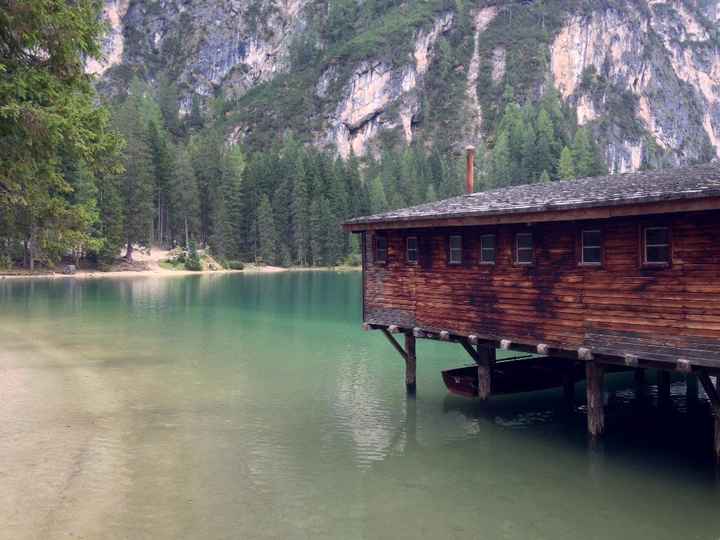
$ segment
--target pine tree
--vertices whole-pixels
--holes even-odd
[[[563,180],[567,180],[576,178],[575,167],[573,161],[573,154],[569,148],[566,145],[562,150],[558,167],[558,174],[559,178]]]
[[[149,141],[152,154],[153,169],[155,181],[154,205],[155,209],[155,222],[153,239],[162,245],[168,242],[170,218],[169,214],[168,195],[172,181],[176,174],[175,169],[175,152],[170,143],[167,133],[152,120],[149,125]]]
[[[539,112],[537,120],[536,135],[537,139],[535,163],[538,170],[548,172],[549,176],[553,179],[555,168],[555,163],[559,155],[555,153],[556,142],[554,125],[547,111],[543,108]]]
[[[583,126],[577,130],[573,141],[572,152],[578,178],[606,174],[607,170],[604,162],[600,159],[598,150],[596,146],[592,141],[588,128]]]
[[[116,175],[101,175],[97,183],[97,201],[100,218],[99,233],[103,241],[97,253],[98,261],[103,265],[110,264],[119,254],[124,242],[124,222],[125,214],[123,210],[123,204],[120,185],[120,178]]]
[[[277,264],[278,260],[277,231],[276,233],[275,223],[272,206],[267,195],[263,194],[260,199],[257,216],[258,240],[258,251],[260,256],[265,264]]]
[[[298,151],[291,157],[292,183],[292,197],[290,209],[290,236],[295,255],[294,259],[297,264],[304,266],[309,263],[310,247],[310,226],[308,192],[308,187],[306,182],[305,167],[302,153]]]
[[[125,171],[120,177],[120,192],[122,197],[124,233],[127,260],[132,260],[133,247],[135,243],[148,245],[151,238],[153,223],[153,206],[154,176],[152,156],[147,123],[142,113],[143,109],[144,88],[136,78],[131,85],[129,96],[118,112],[116,124],[127,140],[127,145],[124,152],[124,163]]]
[[[499,133],[498,138],[493,151],[493,168],[494,186],[500,187],[510,185],[512,178],[512,160],[509,137],[509,132],[506,130]]]
[[[327,241],[327,227],[325,226],[323,213],[325,208],[327,208],[327,203],[321,195],[319,198],[312,201],[310,209],[311,237],[311,258],[313,266],[321,266],[325,264],[327,259],[326,255]]]
[[[528,123],[525,128],[522,147],[521,168],[521,177],[527,182],[537,180],[541,172],[537,170],[537,164],[536,160],[537,156],[536,149],[536,143],[537,145],[535,130],[532,124]]]
[[[226,256],[238,260],[241,256],[242,222],[242,214],[243,210],[242,199],[242,183],[246,167],[246,160],[244,152],[239,145],[233,145],[228,148],[223,161],[223,187],[225,195],[228,218],[228,227],[226,245]]]
[[[380,176],[375,176],[371,181],[369,193],[370,209],[372,213],[380,213],[386,211],[388,208],[388,203],[385,192],[383,180]]]
[[[110,120],[107,109],[99,105],[91,80],[84,71],[86,60],[100,59],[103,28],[100,3],[83,0],[75,2],[59,2],[52,0],[36,0],[32,2],[3,2],[0,12],[0,220],[3,226],[0,235],[8,244],[23,245],[25,264],[32,270],[37,256],[49,261],[67,250],[75,249],[79,238],[91,239],[95,227],[88,204],[72,202],[68,196],[74,188],[62,167],[65,158],[82,166],[83,173],[93,177],[118,172],[120,141],[109,128]]]
[[[164,124],[164,128],[174,135],[179,137],[181,134],[178,105],[179,101],[179,96],[176,84],[170,81],[166,73],[162,72],[158,78],[158,103],[162,116]]]
[[[199,235],[200,221],[199,210],[199,199],[197,183],[187,149],[179,146],[176,157],[176,175],[171,185],[170,200],[172,220],[171,224],[174,236],[180,239],[185,248],[189,248],[191,239],[196,239]]]

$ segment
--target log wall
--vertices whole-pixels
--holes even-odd
[[[720,210],[643,217],[571,222],[384,231],[366,233],[364,260],[364,312],[366,322],[447,331],[461,335],[473,334],[527,344],[545,343],[555,348],[573,350],[587,346],[595,352],[613,355],[632,354],[649,360],[675,362],[681,357],[720,365]],[[671,227],[672,253],[670,267],[647,267],[641,263],[641,228],[656,225]],[[601,267],[579,265],[579,234],[583,228],[602,229],[604,261]],[[535,264],[523,267],[514,263],[514,239],[517,232],[533,232]],[[496,233],[496,265],[480,265],[480,235]],[[448,237],[453,234],[463,235],[463,265],[448,265]],[[380,265],[374,259],[374,237],[378,233],[388,237],[388,262]],[[409,264],[405,259],[405,238],[410,235],[419,237],[419,263]]]

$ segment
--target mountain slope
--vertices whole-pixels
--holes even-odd
[[[495,132],[506,103],[536,102],[553,87],[577,116],[577,124],[588,126],[598,141],[609,169],[615,172],[707,160],[716,157],[720,143],[720,32],[720,0],[662,2],[638,0],[576,2],[557,0],[492,4],[435,0],[398,3],[367,0],[359,5],[353,0],[312,1],[180,0],[108,0],[105,13],[113,29],[106,42],[108,63],[90,67],[102,76],[101,87],[111,94],[121,92],[135,72],[154,84],[163,76],[177,82],[181,111],[189,112],[193,95],[205,100],[221,91],[227,101],[225,117],[227,136],[253,147],[264,146],[289,129],[316,146],[335,147],[341,155],[362,155],[381,146],[416,141],[446,149],[481,143],[492,149]]]

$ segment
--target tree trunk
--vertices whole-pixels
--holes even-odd
[[[29,269],[30,267],[29,241],[28,237],[23,242],[24,251],[23,256],[23,264],[24,268]]]
[[[188,220],[186,215],[184,220],[185,228],[185,250],[189,249],[189,239]]]
[[[127,262],[132,262],[133,248],[132,242],[128,239],[127,246],[126,254],[125,258]]]

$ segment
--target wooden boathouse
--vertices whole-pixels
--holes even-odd
[[[720,395],[711,377],[720,374],[720,165],[714,164],[510,187],[473,194],[472,148],[468,150],[467,195],[413,207],[350,220],[345,225],[346,230],[361,234],[363,269],[363,325],[366,330],[381,330],[405,360],[407,391],[415,392],[416,338],[436,339],[460,344],[476,362],[474,395],[488,399],[494,392],[502,363],[495,363],[496,349],[516,350],[543,355],[535,361],[567,370],[566,387],[583,377],[587,380],[588,430],[595,437],[604,430],[603,389],[605,372],[615,370],[635,370],[636,381],[641,381],[647,368],[657,370],[660,397],[669,396],[671,371],[699,379],[711,403],[715,418],[715,452],[720,461]],[[394,339],[403,334],[404,344]]]

